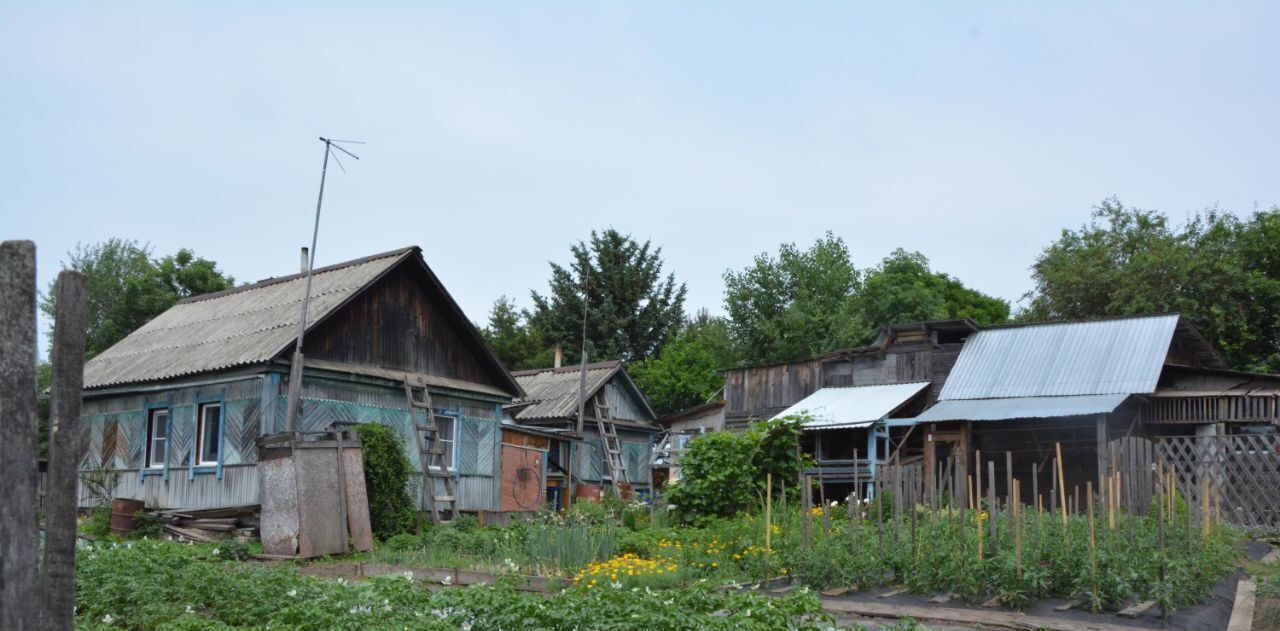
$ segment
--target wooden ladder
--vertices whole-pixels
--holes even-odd
[[[596,395],[595,400],[597,428],[602,440],[605,466],[613,482],[616,491],[621,483],[629,483],[615,424],[605,395],[602,391]]]
[[[428,387],[413,387],[406,376],[403,382],[404,390],[410,414],[410,419],[413,424],[417,447],[421,455],[423,480],[419,499],[428,505],[433,525],[448,523],[441,516],[437,503],[447,503],[451,519],[457,514],[454,481],[448,471],[441,442],[437,439],[438,429]],[[443,480],[444,495],[436,495],[435,479]],[[419,422],[418,413],[419,409],[425,411],[426,423]],[[418,530],[421,531],[421,515],[419,511]]]

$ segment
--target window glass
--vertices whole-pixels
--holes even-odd
[[[217,403],[202,404],[199,409],[197,440],[197,465],[216,465],[218,462],[221,432],[221,405]]]
[[[163,468],[166,451],[169,413],[167,409],[156,409],[151,411],[148,423],[148,430],[146,450],[146,467],[151,468]]]
[[[434,435],[436,440],[439,442],[443,454],[442,458],[447,469],[455,469],[454,459],[455,427],[456,420],[452,417],[436,415],[434,418],[437,430]]]

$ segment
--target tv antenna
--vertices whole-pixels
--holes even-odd
[[[308,314],[319,226],[328,163],[330,156],[345,174],[345,169],[334,150],[341,152],[358,161],[358,156],[344,148],[339,144],[366,144],[362,141],[342,140],[319,137],[325,146],[325,150],[313,229],[313,234],[306,273],[306,279],[297,338],[291,365],[289,387],[286,410],[285,431],[292,433],[296,430],[303,368],[303,341],[308,322]]]

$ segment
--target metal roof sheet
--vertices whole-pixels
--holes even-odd
[[[1133,393],[1149,393],[1154,391],[1179,320],[1177,314],[1080,322],[1052,323],[986,329],[969,336],[939,396],[939,400],[980,399]]]
[[[884,385],[822,388],[778,414],[774,418],[802,413],[812,419],[804,424],[804,429],[832,429],[868,426],[884,418],[927,387],[930,382],[915,382],[911,383]]]
[[[1028,418],[1052,418],[1110,413],[1128,398],[1128,393],[1094,395],[1031,397],[940,401],[914,419],[915,423],[950,421],[986,421]]]
[[[306,277],[298,275],[181,301],[85,364],[84,386],[88,388],[165,379],[268,361],[288,347],[296,338]],[[406,248],[382,256],[316,270],[313,275],[308,321],[314,325],[416,249]]]

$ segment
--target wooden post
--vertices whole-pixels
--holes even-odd
[[[46,532],[44,556],[44,606],[45,628],[71,630],[74,625],[76,540],[77,536],[77,483],[80,441],[80,421],[84,367],[87,309],[87,279],[84,274],[64,270],[58,275],[54,336],[53,341],[48,480],[47,479]]]
[[[980,450],[976,450],[975,453],[973,473],[974,473],[975,484],[974,488],[975,492],[974,503],[974,509],[982,511],[982,480],[983,476],[981,454]]]
[[[1057,488],[1061,504],[1062,520],[1064,535],[1066,530],[1068,517],[1066,503],[1066,490],[1063,469],[1063,461],[1060,441],[1055,443],[1057,476],[1058,477]]]
[[[800,478],[801,508],[801,524],[802,544],[806,549],[810,546],[812,497],[808,476],[801,473]]]
[[[0,514],[0,629],[35,629],[39,623],[38,572],[37,492],[38,484],[37,453],[36,364],[36,279],[35,244],[29,241],[6,241],[0,244],[0,410],[0,478],[4,486],[4,507]]]
[[[1207,542],[1210,529],[1210,513],[1209,490],[1209,483],[1206,476],[1201,476],[1201,510],[1202,532],[1202,540]]]
[[[936,424],[930,424],[926,429],[924,440],[924,457],[923,466],[925,502],[932,506],[934,497],[936,490],[935,484],[936,456],[935,435],[936,431]]]
[[[975,511],[975,515],[977,540],[977,557],[980,563],[983,559],[983,540],[984,536],[983,527],[983,512],[980,506]]]
[[[1015,544],[1016,575],[1018,579],[1022,579],[1022,521],[1021,517],[1020,488],[1019,480],[1012,480],[1013,493],[1011,497],[1010,510],[1013,523]]]
[[[1107,477],[1107,458],[1108,446],[1107,423],[1106,415],[1099,415],[1096,420],[1097,479],[1097,488],[1100,493],[1103,491],[1103,482]]]
[[[1013,483],[1014,479],[1013,474],[1012,455],[1012,451],[1006,451],[1006,513],[1008,510],[1009,502],[1013,500]]]
[[[990,536],[994,545],[996,545],[997,529],[997,521],[995,518],[998,507],[996,497],[996,492],[994,487],[995,481],[995,461],[993,460],[988,462],[988,488],[987,486]]]
[[[772,502],[772,476],[771,472],[766,472],[766,493],[764,539],[766,551],[771,550]]]
[[[1091,600],[1096,602],[1098,590],[1097,583],[1097,564],[1096,549],[1093,494],[1093,488],[1091,480],[1087,485],[1090,559],[1091,567],[1091,581],[1092,587]],[[1094,613],[1097,613],[1097,607],[1090,606]]]

